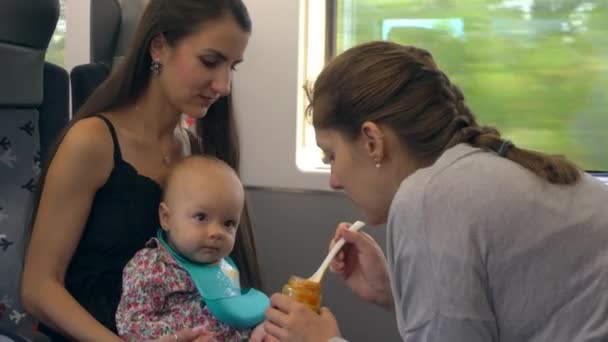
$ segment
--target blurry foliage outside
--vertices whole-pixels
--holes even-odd
[[[608,1],[603,0],[336,0],[336,54],[365,41],[384,39],[425,48],[431,52],[439,65],[463,91],[469,105],[482,124],[497,126],[506,138],[523,147],[565,155],[586,170],[608,170]]]
[[[47,50],[45,57],[46,61],[65,68],[65,46],[66,24],[65,16],[66,0],[60,0],[60,8],[61,6],[60,14],[55,31],[52,38]]]

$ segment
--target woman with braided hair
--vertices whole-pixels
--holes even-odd
[[[524,341],[608,341],[608,188],[564,158],[524,149],[502,138],[496,128],[479,125],[460,91],[437,66],[429,52],[418,48],[387,42],[372,42],[355,47],[338,56],[326,66],[309,92],[310,109],[318,143],[331,166],[330,186],[345,192],[372,225],[388,224],[386,258],[377,243],[368,234],[348,231],[346,222],[338,225],[334,240],[342,237],[348,242],[330,266],[361,299],[394,311],[402,341],[466,342],[487,341],[519,342]],[[336,320],[326,307],[317,315],[284,295],[274,294],[264,327],[273,341],[342,341]]]

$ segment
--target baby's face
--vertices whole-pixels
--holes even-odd
[[[168,235],[169,244],[187,258],[197,262],[213,264],[230,254],[234,246],[236,233],[243,209],[244,197],[244,190],[237,177],[223,168],[208,163],[200,165],[188,166],[179,172],[168,185],[166,200],[161,204],[160,213],[161,224]]]

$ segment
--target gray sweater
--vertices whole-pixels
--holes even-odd
[[[551,185],[515,163],[491,153],[461,144],[449,150],[431,167],[419,170],[403,181],[392,203],[387,228],[387,254],[398,326],[403,342],[465,342],[488,341],[515,342],[532,341],[557,342],[608,341],[608,187],[585,174],[580,182],[572,186]]]

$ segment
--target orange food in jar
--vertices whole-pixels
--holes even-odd
[[[321,284],[316,282],[310,281],[306,279],[295,276],[291,276],[287,284],[283,288],[283,294],[293,298],[299,302],[306,305],[314,311],[318,313],[320,309],[321,301]]]

